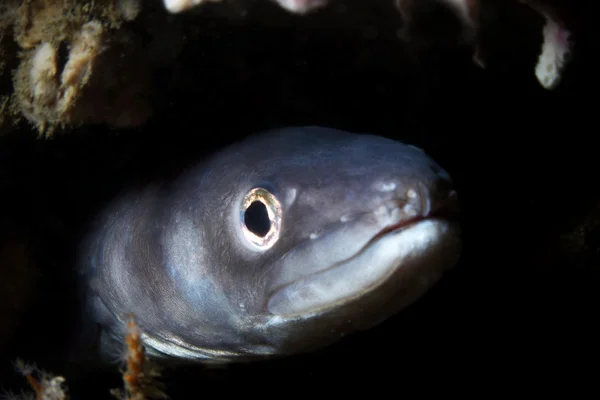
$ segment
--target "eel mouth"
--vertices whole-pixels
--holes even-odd
[[[374,291],[388,281],[394,280],[398,285],[385,285],[387,292],[397,292],[400,287],[410,283],[408,277],[419,276],[419,285],[429,287],[438,279],[442,271],[450,267],[456,259],[451,252],[456,252],[458,245],[458,225],[452,220],[437,213],[428,217],[420,216],[387,226],[373,236],[360,251],[350,258],[328,268],[307,275],[277,289],[268,300],[268,311],[274,314],[287,317],[325,312],[346,305]],[[384,297],[393,297],[394,293],[380,293]]]

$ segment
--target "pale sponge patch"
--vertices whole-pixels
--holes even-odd
[[[327,0],[275,0],[282,8],[290,12],[298,14],[304,14],[322,7],[327,4]]]
[[[544,41],[542,47],[542,51],[539,57],[535,70],[536,77],[542,86],[547,89],[552,89],[558,85],[562,76],[565,66],[568,61],[572,44],[570,40],[571,33],[557,22],[546,16],[546,24],[543,29],[543,33]]]
[[[68,108],[72,105],[82,89],[90,79],[94,67],[94,63],[101,49],[101,42],[103,31],[102,25],[96,21],[91,21],[84,25],[79,33],[72,42],[68,60],[61,74],[61,85],[59,94],[57,111],[61,114],[67,112]]]
[[[32,63],[30,71],[30,76],[33,92],[33,97],[36,101],[47,104],[53,101],[55,93],[57,92],[58,84],[55,79],[57,72],[57,52],[53,46],[49,43],[42,43],[35,51],[32,58]]]
[[[163,0],[164,7],[171,13],[179,13],[201,4],[205,2],[210,1],[215,2],[221,0]]]
[[[118,8],[122,16],[125,21],[132,21],[138,16],[141,11],[141,5],[140,0],[118,0],[117,2]]]
[[[272,0],[284,9],[295,14],[305,14],[316,9],[324,6],[327,4],[327,0]],[[221,0],[163,0],[164,7],[170,12],[175,14],[183,12],[193,7],[198,6],[206,2],[217,2]]]

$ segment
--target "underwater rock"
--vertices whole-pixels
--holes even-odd
[[[178,68],[174,60],[187,38],[179,31],[168,26],[176,18],[171,14],[183,14],[187,10],[222,2],[218,0],[163,0],[162,4],[141,6],[141,0],[107,0],[100,2],[84,2],[73,0],[30,0],[23,2],[11,0],[0,5],[0,76],[0,134],[24,118],[43,135],[51,136],[57,128],[70,129],[81,125],[98,124],[119,128],[139,127],[151,117],[150,94],[158,91],[152,87],[152,73],[161,68]],[[541,36],[533,39],[543,41],[537,63],[532,69],[542,87],[549,90],[557,87],[565,70],[573,44],[573,36],[567,28],[565,10],[549,5],[549,1],[523,0],[503,4],[476,0],[388,0],[391,11],[395,4],[400,13],[397,35],[405,39],[407,52],[418,47],[423,38],[418,35],[408,35],[414,24],[439,31],[439,21],[427,12],[415,18],[418,10],[431,4],[442,4],[456,16],[462,38],[443,36],[439,39],[456,48],[462,43],[473,47],[473,61],[483,69],[488,61],[482,52],[494,53],[482,39],[482,28],[487,29],[491,18],[485,19],[482,12],[492,15],[495,7],[530,7],[538,13],[541,22],[546,22]],[[280,13],[271,15],[265,4],[275,4],[293,14],[311,16],[314,11],[324,11],[315,21],[330,30],[346,29],[353,14],[365,13],[365,3],[318,0],[263,0],[262,5],[241,1],[227,11],[227,4],[217,6],[226,10],[218,15],[231,21],[252,19],[285,25],[290,22]],[[510,21],[499,21],[493,35],[505,41],[515,40],[508,35],[516,30]],[[184,25],[190,20],[182,15],[175,24]],[[377,28],[370,25],[367,30],[376,34]],[[256,8],[257,13],[247,11]]]

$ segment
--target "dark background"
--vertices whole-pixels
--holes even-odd
[[[0,139],[0,261],[6,270],[0,278],[13,296],[3,307],[13,338],[0,348],[0,388],[16,390],[25,383],[11,366],[16,356],[37,363],[41,368],[66,377],[75,398],[109,398],[108,389],[121,384],[118,372],[71,381],[61,354],[69,329],[72,288],[71,276],[77,243],[92,217],[121,189],[172,175],[195,160],[253,132],[288,125],[320,125],[387,136],[421,146],[453,176],[461,200],[465,246],[460,263],[420,301],[373,330],[355,334],[322,351],[281,360],[211,369],[201,367],[165,371],[166,390],[173,399],[239,394],[275,398],[296,395],[346,395],[362,388],[375,395],[382,390],[396,396],[431,392],[486,395],[499,392],[541,394],[567,388],[569,396],[598,380],[598,286],[600,282],[600,199],[595,138],[597,130],[597,75],[592,59],[597,46],[591,29],[594,9],[572,1],[567,18],[577,38],[575,53],[561,85],[552,93],[539,87],[533,72],[541,41],[542,20],[526,6],[511,1],[485,9],[482,40],[487,69],[481,70],[471,63],[471,49],[461,42],[457,22],[441,8],[423,8],[408,45],[395,36],[403,21],[388,2],[345,1],[320,13],[304,17],[292,16],[268,3],[253,5],[249,16],[232,21],[225,15],[240,12],[236,5],[209,5],[199,12],[178,17],[187,39],[174,63],[155,71],[152,98],[154,114],[147,126],[119,131],[92,125],[39,140],[26,124]]]

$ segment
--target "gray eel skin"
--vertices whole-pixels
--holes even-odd
[[[120,197],[103,215],[91,231],[81,254],[79,271],[84,297],[84,316],[88,334],[93,331],[94,350],[104,363],[120,359],[128,315],[134,314],[149,355],[177,362],[223,362],[244,361],[311,351],[333,343],[346,334],[375,326],[423,295],[460,256],[461,237],[457,214],[457,196],[448,174],[422,151],[412,146],[378,136],[349,133],[321,127],[292,127],[258,134],[229,147],[187,170],[173,182],[154,186]]]

